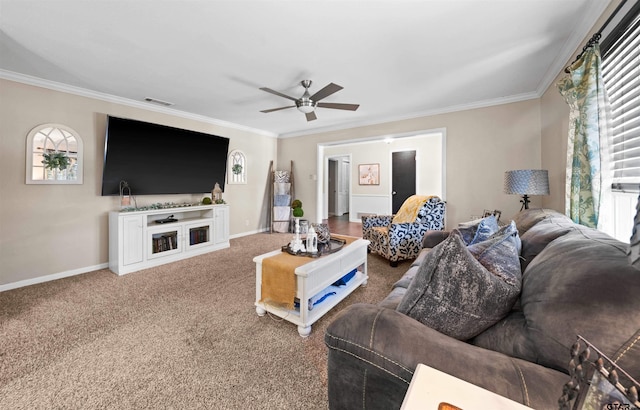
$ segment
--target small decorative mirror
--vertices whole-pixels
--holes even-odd
[[[243,152],[239,150],[234,150],[229,153],[228,157],[227,166],[228,167],[227,174],[227,184],[247,184],[246,158]]]
[[[26,165],[26,184],[83,184],[82,152],[82,140],[76,132],[67,126],[56,124],[43,124],[32,129],[27,136]]]

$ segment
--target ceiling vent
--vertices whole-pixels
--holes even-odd
[[[148,102],[163,106],[167,107],[169,106],[173,106],[174,104],[174,103],[169,102],[153,98],[147,97],[144,100]]]

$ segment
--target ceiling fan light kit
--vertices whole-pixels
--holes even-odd
[[[357,104],[329,103],[319,103],[319,101],[344,88],[332,82],[311,96],[309,93],[309,88],[312,84],[312,80],[302,80],[301,85],[306,89],[301,98],[295,98],[281,93],[266,87],[259,88],[262,90],[281,97],[286,98],[295,102],[295,106],[288,106],[264,110],[260,112],[267,113],[295,107],[299,111],[305,114],[308,122],[317,119],[315,112],[316,107],[354,111],[358,109],[359,105]]]
[[[296,106],[298,110],[299,111],[306,114],[307,113],[313,112],[315,109],[315,105],[312,101],[308,100],[304,101],[296,102]]]

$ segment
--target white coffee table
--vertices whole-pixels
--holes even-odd
[[[307,337],[311,331],[311,325],[319,319],[357,288],[366,285],[368,279],[367,270],[367,247],[370,241],[359,238],[337,252],[314,259],[308,258],[309,262],[295,269],[296,281],[296,296],[300,302],[300,307],[291,310],[261,302],[262,274],[262,261],[266,258],[280,254],[282,250],[278,250],[257,256],[253,260],[256,264],[256,299],[255,303],[257,315],[262,316],[268,312],[297,325],[300,336]],[[309,311],[309,299],[311,298],[354,269],[358,269],[355,275],[346,285],[336,290],[336,294],[329,297]]]

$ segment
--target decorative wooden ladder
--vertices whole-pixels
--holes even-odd
[[[289,227],[288,231],[292,230],[291,229],[291,217],[290,213],[288,219],[276,219],[275,210],[275,206],[274,202],[275,198],[275,192],[274,188],[275,180],[275,172],[273,164],[273,161],[270,161],[269,176],[270,174],[269,192],[270,202],[269,206],[270,210],[269,215],[269,221],[270,233],[274,233],[274,223],[281,222],[289,222]],[[290,209],[291,202],[294,200],[294,184],[293,161],[291,161],[290,166],[289,176],[290,188],[289,192],[290,198],[288,205]]]

